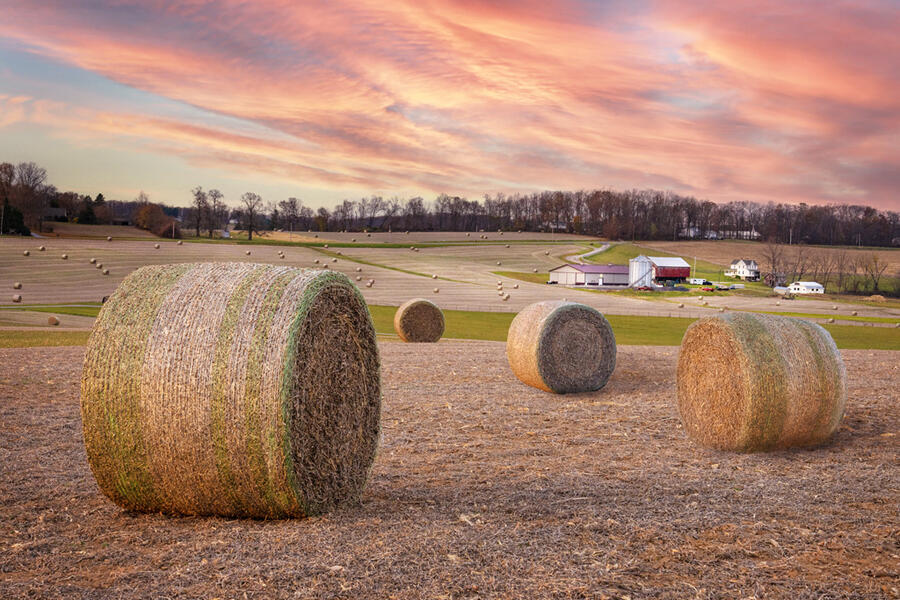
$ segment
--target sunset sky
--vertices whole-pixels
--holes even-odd
[[[722,202],[735,200],[864,204],[900,211],[900,0],[850,2],[738,0],[704,2],[475,0],[333,0],[317,3],[292,0],[84,1],[0,0],[0,162],[37,161],[60,189],[130,200],[144,189],[154,201],[186,206],[192,186],[219,187],[233,206],[244,191],[255,191],[269,202],[296,195],[313,208],[371,194],[432,197],[441,192],[479,198],[485,193],[595,188],[656,188]]]

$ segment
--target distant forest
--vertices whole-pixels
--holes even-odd
[[[63,191],[48,183],[46,170],[34,163],[0,163],[0,226],[4,233],[26,233],[32,229],[40,231],[46,221],[135,225],[163,236],[180,235],[182,231],[213,237],[233,222],[241,229],[252,232],[275,229],[328,231],[357,230],[379,231],[394,230],[462,231],[495,230],[552,231],[587,234],[615,240],[755,239],[787,243],[866,246],[900,246],[900,213],[853,205],[821,205],[742,202],[718,203],[673,193],[651,190],[546,191],[528,194],[486,195],[480,200],[442,194],[433,199],[371,196],[342,202],[333,208],[311,208],[295,197],[268,202],[251,191],[236,199],[237,207],[229,207],[223,194],[215,188],[205,190],[199,186],[186,193],[184,207],[154,203],[144,192],[128,201],[106,199],[101,192],[94,197]]]

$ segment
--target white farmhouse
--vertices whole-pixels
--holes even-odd
[[[797,281],[788,286],[788,289],[791,294],[824,294],[824,286],[816,282],[811,282]]]
[[[755,281],[759,280],[760,274],[760,270],[755,260],[751,259],[737,259],[732,261],[728,269],[723,273],[727,277],[734,277],[749,281]]]

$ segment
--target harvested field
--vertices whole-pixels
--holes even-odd
[[[0,548],[0,597],[445,598],[503,597],[760,598],[897,598],[900,482],[896,462],[900,421],[898,352],[844,351],[849,386],[846,418],[831,443],[818,449],[741,456],[696,447],[680,430],[675,395],[676,348],[619,347],[618,369],[602,391],[559,397],[519,384],[507,367],[502,342],[443,342],[427,347],[382,342],[384,407],[383,441],[360,505],[309,520],[265,521],[168,517],[124,512],[102,496],[87,467],[77,404],[82,348],[0,349],[0,356]]]

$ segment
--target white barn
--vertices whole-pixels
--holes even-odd
[[[824,286],[816,282],[802,281],[798,281],[791,284],[788,287],[789,292],[793,294],[824,294]]]
[[[628,266],[611,264],[603,265],[566,264],[550,270],[548,283],[553,283],[563,285],[628,285]]]

